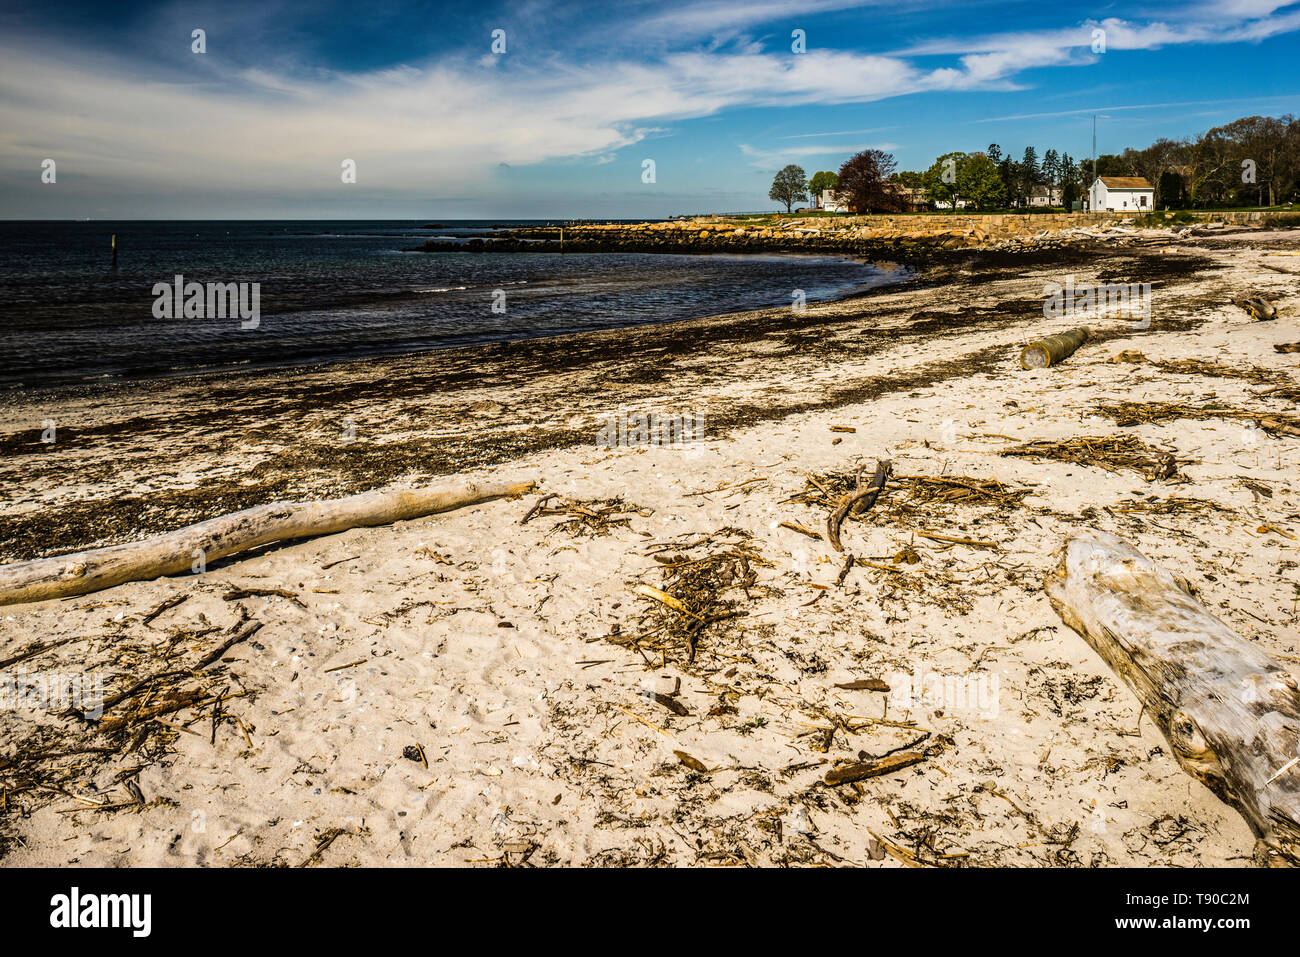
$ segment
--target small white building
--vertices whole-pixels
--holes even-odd
[[[828,189],[822,192],[818,206],[823,210],[829,212],[849,212],[848,201],[847,195],[841,196],[837,191]]]
[[[1150,212],[1154,209],[1154,189],[1144,177],[1118,177],[1107,176],[1097,178],[1089,189],[1089,211]]]
[[[1045,185],[1036,185],[1031,188],[1028,198],[1028,205],[1032,207],[1055,207],[1062,205],[1062,189]]]

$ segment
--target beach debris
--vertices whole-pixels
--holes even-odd
[[[1157,360],[1152,363],[1156,368],[1169,373],[1241,379],[1259,383],[1289,382],[1290,378],[1286,373],[1243,364],[1228,365],[1197,359],[1181,359],[1179,360]]]
[[[164,600],[142,617],[142,623],[147,625],[164,612],[179,605],[188,599],[189,595],[186,593],[182,593],[170,597]]]
[[[891,463],[887,458],[878,462],[871,480],[866,486],[860,484],[861,467],[855,477],[855,487],[853,491],[845,494],[838,505],[827,519],[827,539],[837,552],[844,552],[839,535],[841,524],[850,513],[860,516],[870,509],[884,488],[891,469]]]
[[[551,493],[540,498],[520,522],[521,525],[535,517],[565,516],[551,527],[551,531],[563,531],[574,537],[592,537],[610,534],[616,527],[629,525],[633,516],[646,517],[653,514],[653,510],[631,504],[620,498],[587,501],[568,498]]]
[[[894,475],[889,476],[889,496],[876,504],[875,511],[894,517],[904,516],[909,510],[922,509],[931,517],[941,509],[952,506],[989,506],[1009,509],[1017,507],[1032,491],[1032,487],[1008,487],[996,479],[959,475]],[[856,483],[856,472],[841,472],[807,476],[804,490],[786,499],[785,503],[801,503],[831,509]],[[855,513],[846,516],[846,520],[856,520],[860,517]]]
[[[537,514],[544,505],[553,498],[557,497],[557,493],[549,493],[539,497],[538,499],[520,520],[519,525],[524,525]]]
[[[678,716],[686,716],[690,714],[690,710],[673,696],[645,689],[642,693],[644,697],[649,698]]]
[[[482,485],[464,482],[437,486],[382,488],[339,499],[310,502],[278,502],[245,509],[136,542],[0,566],[0,605],[35,601],[84,594],[130,581],[152,579],[191,570],[199,557],[206,563],[275,541],[338,533],[354,528],[390,524],[498,498],[517,497],[533,489],[534,482],[495,482]]]
[[[1138,350],[1127,349],[1109,357],[1106,361],[1113,364],[1122,363],[1129,363],[1131,364],[1144,363],[1148,361],[1144,353]]]
[[[881,679],[877,678],[871,678],[869,679],[860,679],[845,683],[838,683],[833,686],[843,690],[865,690],[879,692],[887,692],[891,690],[889,685]]]
[[[1296,353],[1300,353],[1300,342],[1294,342],[1290,343],[1279,343],[1274,345],[1275,351],[1285,354]]]
[[[702,620],[682,602],[666,592],[648,585],[640,584],[635,590],[638,594],[652,599],[674,610],[697,619]]]
[[[783,527],[794,531],[816,540],[822,540],[822,535],[818,532],[812,530],[800,524],[788,521],[783,521],[779,523],[779,527]]]
[[[666,664],[674,653],[682,665],[692,665],[705,635],[719,636],[723,624],[748,615],[731,595],[737,593],[748,601],[758,596],[756,568],[771,566],[754,545],[748,532],[734,528],[726,528],[702,537],[690,532],[693,540],[663,543],[652,547],[651,555],[661,567],[663,588],[639,582],[633,591],[654,603],[642,619],[644,627],[640,632],[610,634],[607,638],[611,643],[658,652]]]
[[[1245,640],[1193,598],[1188,583],[1114,535],[1090,529],[1067,540],[1044,585],[1049,599],[1062,620],[1078,633],[1128,685],[1163,732],[1182,768],[1242,814],[1258,839],[1255,851],[1257,863],[1300,866],[1300,772],[1294,760],[1295,743],[1300,737],[1300,687],[1283,666],[1250,641]]]
[[[1238,409],[1215,403],[1197,407],[1178,403],[1145,403],[1123,402],[1113,405],[1099,405],[1098,412],[1111,418],[1122,427],[1131,427],[1139,424],[1183,418],[1198,420],[1205,420],[1218,418],[1251,422],[1268,434],[1293,436],[1300,435],[1300,417]]]
[[[222,595],[224,601],[230,601],[253,597],[282,597],[289,600],[300,607],[307,607],[295,594],[285,589],[277,588],[242,587],[233,587]]]
[[[829,786],[837,786],[887,774],[926,761],[926,756],[923,752],[907,751],[872,760],[857,762],[828,771],[825,777],[825,783]]]
[[[1020,365],[1027,370],[1035,370],[1056,365],[1071,355],[1087,341],[1091,331],[1086,327],[1080,327],[1066,332],[1046,337],[1023,348],[1020,355]]]
[[[1250,296],[1238,297],[1232,300],[1233,304],[1249,313],[1254,321],[1269,321],[1275,319],[1278,313],[1277,307],[1269,300],[1263,296],[1258,294]]]
[[[700,773],[708,773],[709,770],[705,764],[684,751],[674,749],[673,754],[677,757],[680,762],[691,770]]]
[[[1113,472],[1127,469],[1145,477],[1149,481],[1170,478],[1177,474],[1178,461],[1171,452],[1151,448],[1135,436],[1098,436],[1078,437],[1066,440],[1036,440],[1003,450],[1000,455],[1044,459],[1096,467]]]

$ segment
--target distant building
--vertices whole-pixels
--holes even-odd
[[[842,195],[834,190],[827,189],[823,191],[817,202],[818,207],[827,212],[850,212],[847,194]]]
[[[890,186],[895,194],[903,210],[909,212],[920,212],[929,208],[930,202],[927,191],[922,187],[907,187],[899,185],[895,182],[890,182]]]
[[[902,186],[897,181],[889,181],[883,184],[886,192],[892,193],[900,208],[909,212],[917,212],[927,209],[929,205],[928,195],[924,189],[919,187],[911,188]],[[834,190],[825,190],[816,200],[816,207],[828,212],[847,213],[857,213],[856,206],[852,205],[847,193]],[[963,200],[960,205],[965,205]]]
[[[1028,205],[1032,207],[1054,207],[1062,205],[1062,189],[1041,185],[1034,185],[1031,190],[1028,199]]]
[[[1089,190],[1089,211],[1114,211],[1151,212],[1154,207],[1154,187],[1143,177],[1119,177],[1105,176],[1096,179]]]

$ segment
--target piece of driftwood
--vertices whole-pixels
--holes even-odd
[[[869,485],[863,486],[859,482],[855,490],[845,495],[827,519],[827,536],[830,543],[838,552],[844,552],[839,535],[841,525],[850,513],[861,514],[872,507],[885,485],[891,470],[891,461],[887,459],[879,461]]]
[[[887,774],[925,761],[926,755],[920,752],[908,751],[883,757],[876,760],[855,763],[831,770],[825,775],[825,783],[830,787]]]
[[[1260,295],[1233,298],[1232,302],[1250,314],[1253,321],[1270,321],[1276,318],[1278,314],[1277,307],[1268,299]]]
[[[1080,327],[1063,333],[1046,337],[1023,348],[1020,357],[1021,366],[1027,370],[1039,369],[1055,365],[1071,355],[1087,341],[1090,335],[1089,328]]]
[[[135,542],[37,560],[0,566],[0,605],[44,600],[89,593],[130,581],[152,579],[189,570],[200,558],[203,564],[271,542],[338,533],[352,528],[386,525],[497,498],[520,496],[535,487],[530,482],[496,482],[481,485],[461,483],[427,487],[379,489],[340,499],[311,502],[280,502],[249,508]]]
[[[1046,578],[1046,592],[1058,615],[1087,641],[1130,687],[1163,732],[1181,766],[1244,816],[1257,836],[1256,860],[1273,866],[1300,865],[1300,687],[1278,662],[1236,633],[1193,598],[1186,582],[1113,535],[1091,530],[1068,540],[1056,567]]]

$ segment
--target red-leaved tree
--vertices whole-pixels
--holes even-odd
[[[847,195],[848,203],[859,213],[899,211],[902,207],[901,198],[896,190],[888,182],[898,166],[892,154],[875,148],[856,154],[842,165],[839,171],[836,191],[841,195]]]

